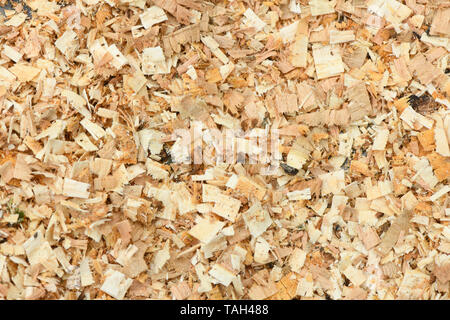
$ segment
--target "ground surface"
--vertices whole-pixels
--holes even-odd
[[[66,1],[33,0],[0,2],[0,298],[8,299],[449,299],[450,260],[449,188],[450,164],[449,65],[450,5],[444,1],[406,0],[275,0],[271,1],[123,0],[88,0]]]

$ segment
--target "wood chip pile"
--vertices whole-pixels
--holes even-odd
[[[209,0],[92,0],[58,1],[40,0],[0,1],[0,298],[9,299],[449,299],[450,273],[450,80],[449,76],[450,2],[442,0]],[[269,139],[266,161],[250,163],[251,156],[263,152],[252,144],[249,136],[230,138],[239,150],[247,150],[229,161],[220,161],[214,138],[206,132],[251,131],[261,138],[278,131],[278,139]],[[187,145],[177,132],[192,132],[200,127],[200,138]],[[201,153],[202,163],[182,163],[187,150],[188,160]]]

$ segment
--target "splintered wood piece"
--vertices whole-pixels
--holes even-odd
[[[144,75],[153,74],[166,74],[170,72],[171,60],[167,62],[163,52],[162,48],[158,46],[159,47],[148,48],[144,49],[142,56],[142,67]]]
[[[159,163],[150,159],[147,159],[146,161],[146,165],[147,173],[153,177],[155,179],[163,179],[168,178],[169,174]]]
[[[225,195],[220,195],[215,201],[214,208],[213,206],[212,212],[213,212],[224,218],[233,222],[235,221],[239,211],[241,205],[241,201]]]
[[[56,269],[59,265],[57,259],[57,258],[48,241],[45,240],[40,229],[27,240],[22,244],[29,262],[32,265],[42,264],[47,270],[52,271],[56,271]]]
[[[244,220],[248,229],[253,237],[257,237],[264,233],[272,223],[272,220],[267,210],[263,209],[260,203],[258,201],[248,209],[243,215]]]
[[[235,274],[222,265],[217,263],[215,264],[214,264],[209,272],[209,275],[219,283],[225,286],[228,286],[235,277]]]
[[[25,63],[18,63],[13,66],[13,67],[9,68],[9,71],[16,76],[19,81],[22,82],[32,81],[41,71],[41,69],[32,66]]]
[[[283,42],[284,43],[288,43],[292,42],[295,38],[296,35],[299,28],[299,21],[295,21],[295,22],[280,29],[280,36]]]
[[[12,60],[17,63],[19,61],[20,61],[23,55],[24,54],[22,54],[14,48],[10,46],[4,44],[2,53],[6,56]]]
[[[144,13],[140,15],[140,19],[145,29],[148,29],[154,25],[167,20],[169,19],[163,10],[157,6],[153,6],[149,8],[144,12]]]
[[[80,264],[80,272],[81,284],[84,288],[85,287],[92,285],[95,282],[90,269],[89,262],[90,264],[90,260],[89,258],[85,258]]]
[[[317,75],[318,79],[322,79],[332,77],[344,72],[344,67],[340,53],[336,49],[329,45],[325,46],[314,44],[313,47],[313,56]]]
[[[189,231],[189,234],[201,241],[201,242],[206,244],[212,241],[219,231],[224,227],[225,223],[218,221],[212,221],[206,218],[199,218],[199,222]]]
[[[64,179],[63,188],[63,195],[71,197],[83,198],[86,199],[88,198],[90,194],[89,190],[90,186],[90,184],[85,183],[74,180],[72,179],[66,178]]]
[[[101,138],[106,135],[106,133],[104,129],[98,125],[92,122],[87,118],[84,118],[80,123],[90,134],[94,139],[95,140],[97,140]]]
[[[355,286],[359,286],[363,284],[366,280],[367,278],[363,271],[360,270],[355,268],[351,265],[349,265],[343,272],[343,273]]]
[[[426,299],[427,290],[429,286],[430,276],[424,273],[417,270],[413,270],[407,269],[398,290],[398,298],[401,299],[409,298],[410,299]]]
[[[248,198],[251,196],[255,196],[257,200],[262,200],[266,193],[266,189],[262,186],[249,178],[244,176],[240,176],[238,179],[236,186],[236,189],[243,193]]]
[[[115,270],[108,270],[105,274],[106,278],[101,287],[100,290],[119,300],[123,299],[126,293],[132,284],[133,280],[128,278],[120,272]]]
[[[295,40],[293,44],[291,44],[290,49],[291,50],[290,63],[295,67],[300,67],[304,68],[307,66],[308,40],[308,36],[306,35],[299,35]]]
[[[450,8],[439,8],[441,9],[437,10],[435,15],[434,16],[430,29],[430,35],[440,35],[449,36],[450,34],[450,22],[448,18],[450,14]]]
[[[255,28],[256,31],[261,31],[266,25],[266,23],[259,18],[252,9],[248,8],[247,9],[244,13],[245,19],[243,19],[243,23],[248,26],[251,27]]]
[[[328,14],[335,12],[334,8],[336,4],[336,1],[324,0],[310,0],[309,3],[310,9],[312,16],[316,16]]]
[[[354,41],[355,39],[355,35],[353,30],[340,31],[334,30],[330,30],[330,44],[336,44]]]
[[[67,30],[57,39],[55,43],[55,47],[59,49],[62,53],[68,57],[69,57],[74,54],[77,44],[77,34],[72,30]]]
[[[202,43],[209,48],[214,55],[224,64],[230,63],[229,62],[229,60],[219,47],[219,45],[216,40],[215,40],[210,36],[206,36],[201,38]]]
[[[378,131],[374,140],[372,150],[381,150],[379,151],[385,150],[387,141],[388,140],[389,130],[387,129],[382,129]]]
[[[368,0],[367,7],[369,11],[374,13],[381,17],[384,17],[387,21],[391,23],[397,28],[402,21],[409,17],[412,11],[409,7],[396,0]]]
[[[401,232],[403,231],[405,232],[409,226],[410,214],[406,212],[396,218],[391,225],[382,238],[381,242],[377,248],[377,252],[381,255],[384,256],[393,248],[396,243]]]
[[[306,259],[306,252],[300,249],[296,248],[292,253],[290,257],[289,264],[293,272],[300,273],[300,271],[304,264]]]

